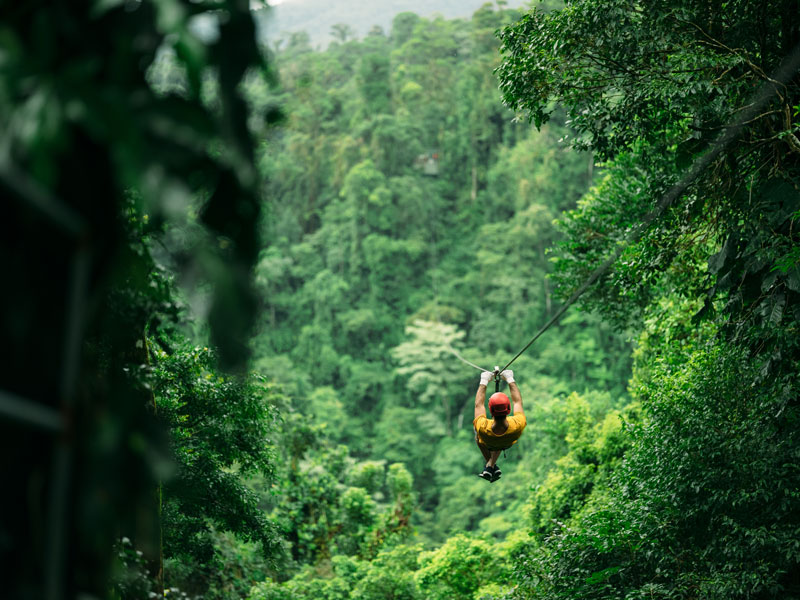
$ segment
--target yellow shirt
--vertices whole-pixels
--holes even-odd
[[[526,419],[524,414],[507,416],[508,428],[504,433],[499,435],[494,433],[492,429],[493,420],[488,419],[484,414],[474,419],[473,423],[479,443],[486,446],[491,450],[498,450],[510,448],[520,437],[526,425]]]

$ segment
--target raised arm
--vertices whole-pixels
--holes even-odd
[[[513,404],[513,410],[515,415],[524,415],[521,394],[513,376],[513,371],[509,370],[505,370],[501,372],[501,377],[507,382],[509,389],[511,400]]]
[[[480,383],[476,393],[475,402],[474,418],[481,416],[486,416],[485,407],[486,386],[493,376],[493,373],[486,371],[481,373]]]

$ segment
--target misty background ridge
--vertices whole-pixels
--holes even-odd
[[[496,3],[483,0],[379,0],[369,1],[285,0],[279,4],[255,10],[261,42],[272,45],[285,34],[304,31],[308,33],[313,47],[323,49],[332,41],[331,28],[337,24],[346,24],[353,30],[356,38],[363,38],[376,24],[388,34],[393,17],[402,12],[413,12],[422,17],[440,15],[446,19],[470,17],[474,11],[486,4],[496,7]],[[510,0],[502,5],[506,8],[515,8],[535,4],[518,0]]]

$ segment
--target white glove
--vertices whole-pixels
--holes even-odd
[[[487,386],[490,380],[494,377],[494,373],[488,371],[484,371],[481,373],[480,380],[480,385]]]
[[[515,382],[513,374],[513,370],[507,369],[500,373],[501,377],[509,384]]]

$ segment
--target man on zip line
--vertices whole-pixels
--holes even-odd
[[[489,410],[493,417],[492,421],[487,419],[485,408],[486,387],[490,380],[495,378],[496,372],[482,371],[480,378],[480,382],[476,395],[473,425],[476,435],[476,442],[486,462],[483,471],[477,475],[492,483],[501,477],[501,470],[496,464],[501,452],[516,443],[526,426],[526,420],[523,409],[521,395],[511,370],[504,370],[498,374],[508,385],[513,403],[514,414],[510,417],[511,404],[507,395],[500,392],[494,393],[489,400]]]

